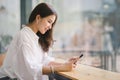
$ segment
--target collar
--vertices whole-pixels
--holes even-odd
[[[36,34],[29,26],[23,25],[21,26],[30,32],[32,37],[36,40],[40,39],[39,38]]]

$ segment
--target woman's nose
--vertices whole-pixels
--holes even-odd
[[[53,28],[51,27],[53,26],[49,25],[49,29]]]

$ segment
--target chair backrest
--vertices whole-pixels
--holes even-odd
[[[3,54],[0,54],[0,66],[2,66],[5,56],[5,53],[1,53]]]

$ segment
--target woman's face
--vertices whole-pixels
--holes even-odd
[[[38,31],[42,32],[41,33],[41,34],[45,34],[48,30],[52,28],[52,24],[53,24],[56,18],[56,16],[55,15],[51,15],[49,16],[48,16],[44,18],[40,18],[38,24]]]

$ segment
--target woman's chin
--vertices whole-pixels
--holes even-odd
[[[47,32],[43,32],[40,34],[45,34]]]
[[[39,31],[42,33],[40,34],[44,34],[48,31]]]

